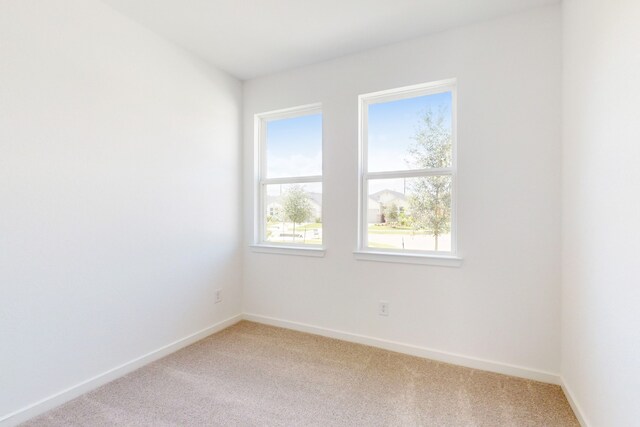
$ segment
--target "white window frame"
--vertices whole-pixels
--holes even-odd
[[[457,205],[456,201],[457,191],[457,90],[456,79],[448,79],[434,82],[409,86],[365,94],[359,96],[359,186],[358,221],[358,242],[355,254],[356,259],[368,261],[396,262],[418,264],[425,264],[456,267],[462,265],[462,259],[459,255],[457,237]],[[373,179],[413,178],[436,175],[450,175],[452,180],[451,191],[451,252],[419,250],[387,249],[368,248],[368,224],[367,220],[368,204],[368,181]],[[368,172],[368,109],[369,105],[423,96],[432,95],[451,91],[452,97],[452,162],[451,167],[441,168],[372,172]]]
[[[316,256],[324,256],[325,250],[324,229],[322,239],[322,245],[315,245],[300,243],[288,243],[272,242],[265,240],[266,186],[276,184],[286,184],[323,183],[323,175],[294,177],[272,178],[267,178],[267,163],[266,152],[267,144],[266,137],[267,123],[270,121],[293,118],[316,114],[322,114],[322,105],[318,103],[305,105],[262,113],[254,115],[254,174],[255,178],[254,191],[254,203],[255,207],[254,218],[254,238],[251,247],[254,252],[272,253],[293,255]],[[321,208],[321,217],[324,217],[324,199]],[[323,132],[323,146],[324,144],[324,130]]]

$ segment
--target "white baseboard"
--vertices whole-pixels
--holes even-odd
[[[561,386],[564,393],[575,415],[579,422],[582,427],[590,427],[590,425],[587,421],[585,414],[581,407],[575,398],[575,396],[571,389],[567,384],[564,378],[561,376]]]
[[[378,338],[320,327],[312,325],[254,314],[244,313],[244,319],[255,322],[328,337],[361,344],[447,363],[497,373],[553,384],[560,385],[560,374],[551,373],[525,367],[442,351]]]
[[[238,314],[176,341],[93,377],[9,414],[0,417],[0,426],[5,427],[14,426],[71,400],[100,386],[112,381],[163,357],[183,348],[208,336],[224,329],[242,320],[243,316]]]

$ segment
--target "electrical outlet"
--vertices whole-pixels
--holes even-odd
[[[217,289],[215,292],[215,303],[218,303],[222,301],[222,291],[221,289]]]
[[[388,316],[389,314],[389,303],[385,301],[380,301],[379,304],[379,309],[378,314],[381,316]]]

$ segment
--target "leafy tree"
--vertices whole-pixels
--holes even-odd
[[[311,217],[312,209],[310,201],[303,187],[299,185],[292,185],[284,195],[283,206],[283,213],[285,219],[293,223],[293,240],[295,243],[295,233],[296,223],[301,223],[306,221]]]
[[[397,223],[398,221],[399,210],[396,204],[392,202],[388,205],[384,205],[382,210],[383,212],[384,222],[388,223],[393,224]]]
[[[411,157],[407,162],[410,166],[420,168],[443,168],[451,166],[452,160],[452,137],[450,127],[445,124],[445,108],[441,107],[438,111],[427,110],[420,119],[419,126],[414,137],[414,143],[409,147],[408,151]]]
[[[430,176],[417,178],[412,185],[413,189],[413,193],[409,201],[411,207],[413,228],[417,230],[423,229],[429,231],[434,236],[435,242],[435,250],[438,251],[438,240],[439,236],[450,231],[451,225],[450,221],[451,207],[451,178],[448,176]]]
[[[398,220],[399,224],[403,227],[412,226],[412,218],[409,214],[408,216],[405,211],[400,211],[398,216]]]
[[[435,250],[438,251],[438,237],[450,231],[451,225],[451,177],[447,175],[435,175],[416,178],[411,185],[412,195],[409,200],[412,218],[413,228],[427,230],[435,238]],[[411,166],[423,169],[450,167],[452,162],[452,137],[450,128],[445,122],[445,109],[440,107],[439,111],[427,110],[421,118],[419,127],[414,138],[414,142],[409,149],[410,158],[408,162]]]

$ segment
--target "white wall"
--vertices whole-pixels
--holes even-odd
[[[240,198],[240,156],[241,82],[206,66],[95,0],[3,0],[0,4],[0,417],[241,312]],[[213,305],[214,289],[223,288],[224,302]]]
[[[442,33],[246,82],[244,96],[245,146],[245,251],[244,296],[245,312],[465,355],[557,374],[560,366],[560,164],[561,34],[559,5],[555,5],[504,18]],[[358,94],[454,77],[458,79],[459,123],[459,247],[465,261],[462,268],[453,268],[355,261],[352,254],[356,244],[357,198],[357,98]],[[252,227],[253,114],[261,112],[322,101],[324,112],[324,235],[327,251],[325,258],[316,258],[258,253],[249,250]],[[390,301],[390,317],[377,316],[378,300]]]
[[[563,204],[563,260],[562,373],[567,387],[588,423],[593,426],[631,426],[640,423],[640,265],[638,258],[640,251],[640,65],[640,2],[633,0],[565,0],[563,4],[564,57]]]

